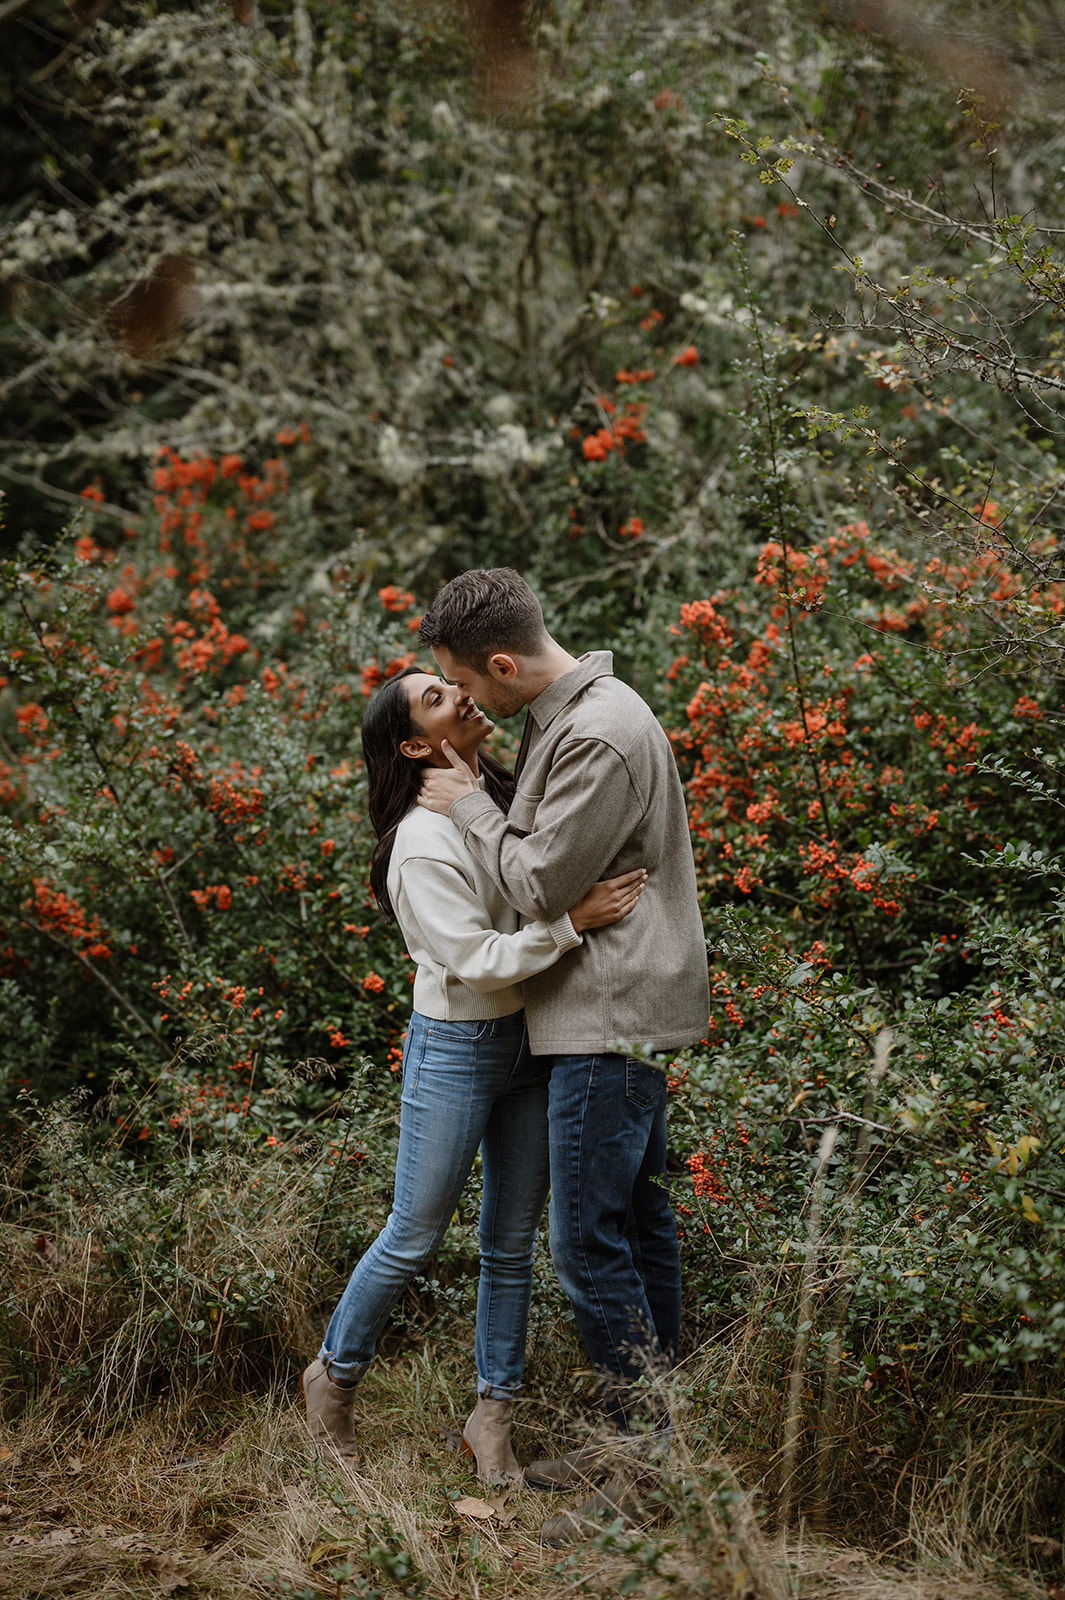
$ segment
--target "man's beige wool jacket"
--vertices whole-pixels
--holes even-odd
[[[672,749],[656,717],[636,693],[613,676],[611,652],[592,652],[531,702],[517,770],[517,791],[507,817],[482,793],[462,797],[449,809],[466,845],[524,919],[554,922],[597,881],[643,865],[648,881],[633,913],[615,925],[586,932],[583,945],[523,985],[531,1048],[537,1054],[594,1054],[637,1046],[656,1052],[672,1052],[704,1036],[710,1011],[707,959],[684,796]]]

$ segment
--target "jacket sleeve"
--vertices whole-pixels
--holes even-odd
[[[559,747],[550,770],[547,789],[536,808],[533,831],[524,833],[497,809],[486,794],[463,796],[449,808],[466,846],[494,880],[510,904],[526,917],[551,921],[576,904],[603,875],[637,827],[645,808],[627,765],[612,746],[600,740],[575,739]]]
[[[455,864],[435,859],[416,857],[407,859],[402,866],[401,892],[417,922],[428,951],[445,968],[474,990],[485,995],[510,986],[553,965],[565,951],[584,943],[566,914],[547,922],[537,919],[515,933],[501,933],[492,926],[485,906],[464,874]]]

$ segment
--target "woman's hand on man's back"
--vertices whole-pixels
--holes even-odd
[[[570,909],[569,916],[578,934],[586,930],[614,924],[630,914],[636,905],[647,879],[647,871],[641,867],[613,878],[597,882],[578,903]]]

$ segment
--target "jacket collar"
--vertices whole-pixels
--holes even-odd
[[[557,714],[581,694],[588,685],[598,678],[612,675],[612,652],[607,650],[589,652],[579,658],[577,665],[563,674],[545,689],[528,706],[528,713],[542,732]]]

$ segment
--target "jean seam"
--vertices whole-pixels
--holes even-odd
[[[632,1254],[634,1266],[645,1287],[646,1293],[647,1277],[643,1257],[643,1252],[634,1209],[630,1202],[627,1222],[631,1227],[630,1250]]]
[[[424,1029],[414,1030],[413,1018],[408,1027],[408,1044],[413,1039],[417,1041],[418,1050],[416,1060],[413,1049],[411,1049],[410,1072],[412,1078],[409,1087],[412,1097],[417,1091],[421,1069],[424,1062],[428,1037],[428,1031]],[[401,1097],[407,1085],[401,1081]],[[402,1075],[406,1079],[406,1069]]]
[[[486,1299],[485,1309],[484,1342],[486,1351],[493,1350],[493,1298],[489,1295]],[[482,1275],[484,1270],[485,1247],[483,1238],[487,1195],[482,1187],[481,1216],[479,1220],[478,1241]],[[484,1148],[491,1134],[493,1119],[498,1108],[498,1099],[487,1117],[481,1140],[482,1164],[482,1184],[484,1181]],[[491,1211],[490,1224],[492,1241],[494,1245],[496,1220],[499,1197],[497,1182],[491,1196]],[[482,1375],[478,1373],[478,1393],[481,1394],[480,1380]]]

